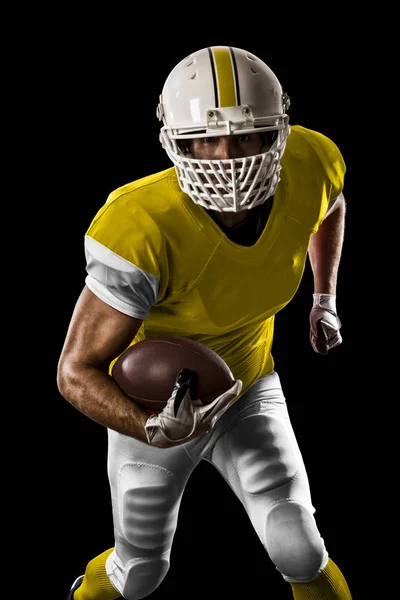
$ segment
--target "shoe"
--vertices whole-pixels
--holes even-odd
[[[84,575],[81,575],[76,579],[71,588],[67,597],[67,600],[73,600],[73,595],[75,591],[79,588],[83,581],[84,577]]]

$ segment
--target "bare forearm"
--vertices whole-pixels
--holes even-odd
[[[58,386],[63,397],[81,412],[99,424],[141,441],[147,442],[144,425],[148,417],[147,413],[125,395],[108,374],[92,366],[80,366],[76,368],[64,369],[63,373],[59,375]]]
[[[343,198],[339,206],[330,214],[326,218],[321,224],[317,233],[312,236],[309,246],[309,256],[314,278],[314,293],[336,294],[338,271],[341,257],[344,238],[345,218],[345,203]]]

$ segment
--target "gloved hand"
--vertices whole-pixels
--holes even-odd
[[[340,329],[342,325],[340,320],[337,315],[336,306],[336,295],[328,294],[313,294],[313,305],[310,316],[310,340],[314,351],[320,354],[326,355],[329,350],[342,343],[342,337],[340,333]]]
[[[230,389],[219,396],[207,405],[203,405],[200,399],[195,399],[194,388],[196,373],[189,369],[182,369],[177,376],[173,391],[165,407],[160,413],[151,415],[144,424],[148,443],[156,447],[165,448],[182,444],[208,432],[214,427],[217,421],[227,409],[230,402],[239,395],[242,388],[242,380],[236,380]]]

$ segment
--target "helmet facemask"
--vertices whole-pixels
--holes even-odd
[[[243,130],[237,129],[230,135],[241,135],[255,133],[271,132],[275,134],[272,145],[265,143],[265,149],[260,154],[230,159],[196,159],[182,149],[183,145],[179,142],[189,138],[198,137],[211,137],[210,133],[177,135],[171,134],[167,127],[163,127],[160,134],[160,141],[167,154],[175,166],[181,189],[190,196],[193,201],[207,209],[222,212],[236,212],[252,208],[263,203],[274,194],[280,178],[281,165],[280,161],[285,148],[287,136],[289,132],[288,117],[285,115],[279,118],[273,118],[274,124],[270,126]],[[226,135],[226,132],[218,132],[218,135]]]

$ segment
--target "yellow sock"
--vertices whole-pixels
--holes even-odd
[[[304,583],[291,583],[294,600],[353,600],[346,581],[340,570],[334,562],[329,557],[327,565],[316,579],[310,582]]]
[[[106,573],[105,564],[108,557],[112,552],[114,548],[111,548],[98,556],[89,562],[86,568],[83,581],[81,585],[74,593],[74,600],[114,600],[121,597],[120,595],[112,585]]]

